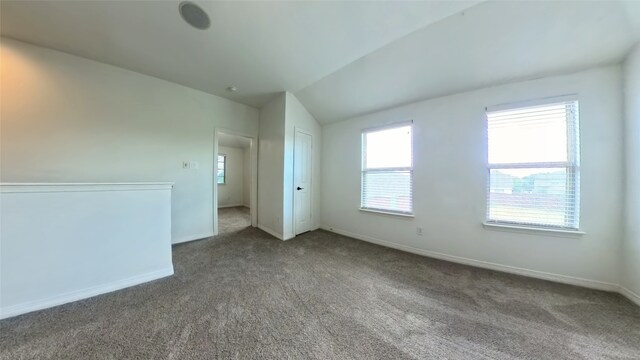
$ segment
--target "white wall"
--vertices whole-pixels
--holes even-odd
[[[260,109],[258,161],[258,227],[279,238],[283,239],[283,222],[282,218],[283,208],[284,156],[285,112],[286,95],[282,93]]]
[[[0,300],[0,318],[54,306],[145,282],[173,274],[171,247],[171,184],[137,184],[100,184],[50,185],[46,184],[18,185],[0,184]]]
[[[316,120],[305,108],[293,94],[286,92],[286,117],[285,133],[284,206],[284,234],[287,239],[295,236],[294,207],[294,192],[295,184],[293,183],[294,175],[294,142],[296,129],[302,130],[312,135],[313,139],[312,174],[312,231],[320,227],[320,188],[321,180],[320,176],[321,162],[321,128],[319,124]]]
[[[617,290],[621,241],[623,151],[622,146],[622,83],[620,66],[611,66],[578,73],[500,86],[419,102],[332,124],[323,128],[322,211],[322,226],[349,235],[424,254],[472,264],[589,286]],[[567,94],[579,93],[581,130],[581,228],[586,234],[582,236],[555,236],[545,233],[508,232],[485,229],[482,224],[485,218],[486,190],[486,127],[484,113],[486,106]],[[415,219],[362,212],[358,210],[360,202],[361,135],[363,128],[414,119],[415,149],[414,203]],[[415,229],[423,226],[424,236],[418,236]]]
[[[629,291],[635,292],[636,301],[640,303],[640,45],[637,45],[626,61],[624,72],[625,84],[626,126],[625,130],[626,138],[626,207],[626,236],[623,250],[624,264],[622,285]]]
[[[245,152],[243,148],[219,146],[218,149],[218,154],[226,154],[226,184],[218,184],[218,207],[243,206],[245,196],[244,191],[246,181],[245,180]]]
[[[213,137],[215,126],[257,136],[258,132],[258,110],[219,97],[130,71],[2,37],[0,74],[2,87],[0,178],[2,182],[100,182],[165,181],[174,182],[172,209],[172,242],[181,242],[213,235]],[[198,161],[199,169],[182,169],[182,161]]]
[[[291,239],[295,236],[294,225],[294,206],[293,161],[295,129],[298,128],[312,134],[314,150],[313,157],[312,192],[312,203],[313,229],[319,228],[320,201],[321,137],[321,127],[292,93],[284,92],[262,108],[260,112],[259,183],[258,219],[260,228],[283,240]]]
[[[247,207],[251,206],[250,205],[250,198],[251,192],[250,194],[251,180],[252,176],[251,173],[251,149],[246,147],[243,151],[243,193],[242,204]]]

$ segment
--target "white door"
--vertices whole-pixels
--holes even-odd
[[[311,230],[311,180],[312,158],[312,136],[296,129],[294,143],[294,211],[295,235]]]

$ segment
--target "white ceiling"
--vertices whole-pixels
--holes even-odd
[[[167,80],[257,107],[261,106],[279,92],[286,91],[295,92],[384,45],[411,32],[463,9],[477,2],[265,2],[219,2],[194,0],[210,15],[212,26],[205,31],[193,29],[180,18],[178,11],[179,1],[8,1],[2,0],[0,30],[2,35],[96,60]],[[232,85],[238,88],[237,93],[228,93],[225,89]]]
[[[621,4],[625,7],[624,8],[632,27],[634,28],[635,35],[640,39],[640,1],[634,0],[636,1],[625,1]]]
[[[414,101],[498,84],[587,68],[596,65],[621,62],[639,37],[632,27],[639,20],[638,7],[624,6],[618,2],[555,2],[486,2],[408,35],[350,64],[295,94],[298,98],[319,121],[325,123]]]
[[[249,148],[251,144],[251,139],[245,137],[227,134],[225,133],[218,133],[218,142],[219,146],[231,147],[238,148]]]
[[[178,1],[91,1],[79,2],[57,1],[1,1],[0,6],[0,31],[2,35],[107,63],[198,89],[258,108],[280,91],[291,91],[320,122],[326,123],[422,99],[518,80],[527,79],[621,61],[640,36],[640,1],[565,2],[561,1],[501,2],[224,2],[195,1],[211,15],[212,27],[204,32],[191,28],[178,15]],[[224,91],[231,84],[239,88],[235,94]]]

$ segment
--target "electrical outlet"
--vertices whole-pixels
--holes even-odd
[[[422,227],[417,227],[416,232],[416,233],[418,236],[422,236],[423,235],[423,231]]]
[[[183,161],[182,164],[182,168],[185,169],[189,169],[190,167],[190,163],[187,161]]]
[[[189,168],[194,169],[198,169],[199,167],[199,163],[196,161],[189,161]]]

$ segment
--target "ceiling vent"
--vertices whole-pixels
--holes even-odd
[[[180,2],[179,11],[182,18],[189,24],[195,28],[202,30],[209,28],[210,24],[210,19],[206,12],[199,6],[194,3],[188,1]]]

